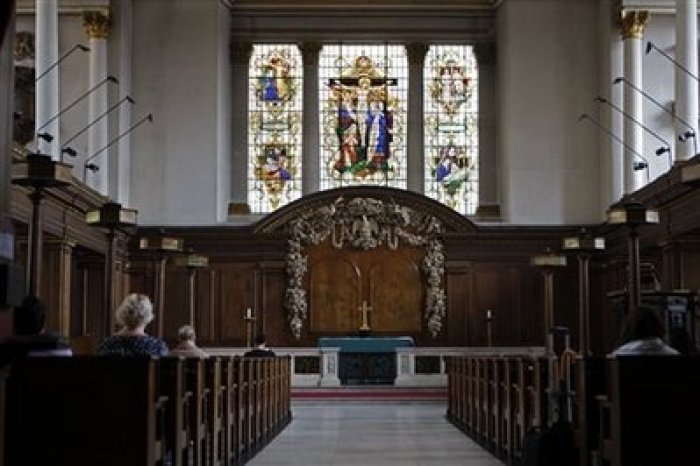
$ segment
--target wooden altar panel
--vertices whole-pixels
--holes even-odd
[[[421,312],[423,300],[423,289],[420,271],[416,263],[398,253],[390,254],[392,258],[386,257],[388,251],[379,251],[375,261],[370,267],[368,271],[370,302],[372,306],[371,319],[371,326],[373,331],[419,333],[421,329]]]
[[[381,247],[365,251],[349,248],[336,249],[326,243],[309,248],[309,298],[310,328],[312,333],[327,332],[349,334],[355,334],[363,323],[360,308],[365,300],[372,309],[370,313],[370,325],[372,332],[404,333],[419,334],[422,328],[422,312],[424,305],[424,286],[420,263],[425,252],[418,248],[400,247],[397,251]]]
[[[357,319],[358,314],[357,310],[361,303],[360,272],[350,257],[344,258],[329,251],[327,256],[315,262],[309,270],[310,286],[310,309],[311,331],[318,332],[355,332],[361,324]]]

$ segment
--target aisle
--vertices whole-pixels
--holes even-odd
[[[251,466],[279,466],[283,465],[316,466],[497,466],[503,465],[445,420],[446,403],[412,403],[296,402],[292,407],[294,421],[273,442],[247,464]]]

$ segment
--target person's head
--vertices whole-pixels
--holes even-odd
[[[663,323],[654,309],[644,306],[642,306],[637,309],[631,311],[626,320],[623,330],[623,339],[626,341],[654,338],[663,338],[664,334],[664,328]]]
[[[46,318],[46,310],[44,305],[36,296],[26,296],[19,306],[15,307],[13,319],[14,323],[14,330],[16,335],[36,335],[43,332]]]
[[[182,325],[178,330],[178,338],[180,342],[184,342],[188,341],[193,343],[195,339],[195,335],[194,328],[190,325]]]
[[[151,322],[154,316],[152,303],[147,295],[132,293],[125,298],[116,311],[116,318],[119,324],[124,328],[131,330],[144,327]]]
[[[258,334],[255,339],[255,344],[258,346],[264,346],[266,343],[266,336],[263,334]]]

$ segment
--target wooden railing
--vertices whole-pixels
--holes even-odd
[[[71,358],[28,358],[13,364],[7,383],[7,413],[5,434],[6,464],[28,465],[51,464],[76,464],[167,466],[218,466],[243,464],[274,438],[291,420],[290,397],[290,358],[282,357],[268,358],[212,357],[208,359],[75,357]]]
[[[500,348],[486,347],[409,347],[396,349],[396,375],[394,386],[412,386],[447,387],[447,361],[451,356],[470,355],[497,355],[501,356],[512,355],[543,355],[543,347],[504,347]],[[339,358],[339,348],[327,347],[287,347],[273,349],[276,354],[291,357],[291,387],[339,386],[341,381],[338,376]],[[243,355],[248,348],[228,347],[204,348],[210,355],[231,357]]]

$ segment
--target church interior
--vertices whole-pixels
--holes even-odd
[[[4,0],[0,6],[0,324],[0,465],[67,464],[222,465],[426,464],[603,466],[690,465],[698,462],[697,428],[680,427],[679,418],[700,419],[700,332],[697,307],[700,278],[700,187],[697,0],[393,0],[345,2],[314,0]],[[394,407],[416,415],[416,427],[444,432],[428,450],[443,453],[422,458],[419,446],[402,456],[371,456],[374,447],[337,458],[313,449],[278,450],[278,443],[317,431],[322,401],[334,400],[331,416],[371,416],[372,401],[383,418],[377,438],[390,445]],[[145,332],[175,349],[183,325],[189,325],[208,358],[100,358],[100,343],[123,330],[121,303],[133,293],[151,298],[153,314]],[[73,357],[25,357],[37,349],[17,331],[17,309],[26,295],[39,298],[47,310],[42,332],[69,346]],[[612,353],[632,340],[629,324],[645,310],[653,311],[656,340],[678,356]],[[263,335],[275,358],[245,358],[257,335]],[[112,441],[93,427],[109,419],[124,438]],[[402,442],[420,446],[422,435],[410,430],[397,433]],[[329,429],[359,433],[365,428],[338,423]],[[351,411],[364,395],[367,411]],[[431,409],[419,400],[437,394]]]

